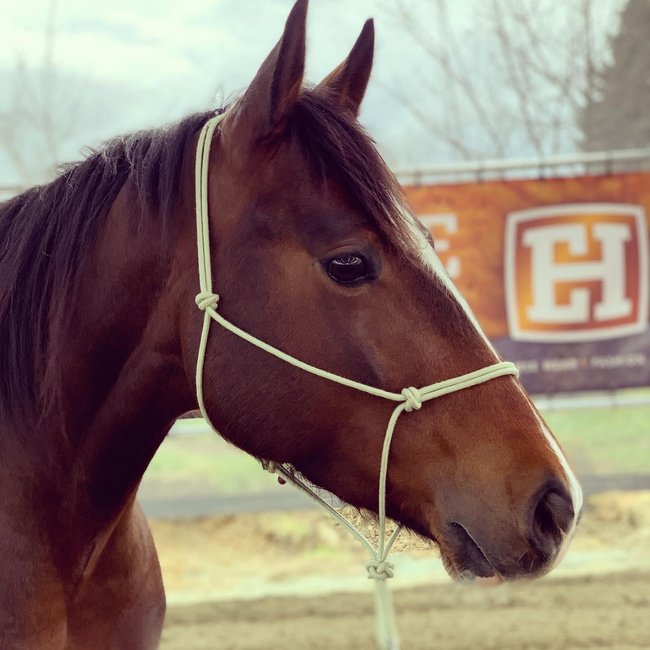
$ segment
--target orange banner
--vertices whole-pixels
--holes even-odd
[[[475,312],[487,335],[494,340],[506,356],[517,355],[522,365],[530,369],[530,378],[522,374],[533,390],[573,390],[650,384],[648,319],[649,315],[648,218],[650,214],[650,172],[573,178],[512,181],[495,181],[405,188],[409,203],[433,236],[440,258]],[[598,373],[606,365],[611,372]]]

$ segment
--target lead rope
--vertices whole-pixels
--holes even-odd
[[[377,397],[398,402],[388,421],[381,455],[378,494],[379,532],[377,546],[373,545],[362,532],[344,517],[286,464],[267,462],[265,467],[302,491],[330,513],[354,535],[368,550],[371,559],[365,564],[368,576],[375,583],[376,633],[379,650],[398,650],[399,640],[391,597],[386,580],[393,577],[394,568],[387,557],[402,528],[399,524],[386,540],[386,486],[390,445],[397,422],[402,413],[419,410],[424,403],[441,396],[481,384],[495,378],[510,375],[519,376],[515,365],[509,362],[500,362],[469,373],[420,388],[408,387],[397,393],[384,390],[343,377],[301,361],[257,338],[233,324],[218,313],[219,294],[213,293],[209,233],[208,194],[208,178],[210,151],[214,133],[224,114],[209,119],[200,132],[197,146],[195,175],[198,261],[200,291],[196,297],[196,305],[204,314],[196,368],[196,388],[198,404],[202,415],[212,429],[217,431],[206,411],[203,394],[203,371],[211,321],[262,350],[300,369],[317,376]]]

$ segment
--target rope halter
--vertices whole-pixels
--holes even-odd
[[[403,412],[409,413],[421,409],[424,403],[441,396],[481,384],[495,378],[510,375],[519,376],[515,365],[509,362],[499,362],[469,373],[420,388],[408,387],[397,393],[381,389],[346,378],[306,363],[257,338],[228,321],[217,310],[220,295],[213,293],[209,235],[208,192],[208,177],[210,150],[214,133],[224,114],[209,119],[200,132],[197,148],[195,174],[198,260],[200,290],[195,301],[204,316],[196,369],[196,387],[198,404],[202,415],[211,427],[216,431],[206,411],[203,393],[203,370],[211,321],[258,348],[300,369],[327,380],[397,403],[388,421],[384,439],[380,464],[378,499],[379,534],[377,546],[373,545],[361,532],[286,464],[268,462],[265,467],[305,493],[327,510],[366,546],[371,558],[365,565],[369,576],[376,584],[377,636],[380,650],[392,650],[398,647],[398,636],[386,580],[393,577],[394,569],[387,557],[402,528],[398,526],[386,540],[386,486],[390,446],[397,421]]]

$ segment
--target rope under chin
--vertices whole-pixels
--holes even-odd
[[[394,576],[394,567],[387,557],[401,530],[399,525],[386,540],[386,486],[390,446],[397,422],[401,414],[419,410],[425,403],[438,397],[484,383],[492,379],[508,375],[519,376],[515,365],[509,362],[499,362],[469,373],[420,388],[408,387],[396,393],[351,380],[301,361],[244,331],[218,313],[219,295],[213,292],[209,236],[208,177],[210,150],[214,133],[224,114],[209,119],[200,133],[197,148],[195,174],[198,260],[200,292],[196,295],[196,305],[204,314],[196,370],[196,389],[199,408],[206,421],[216,431],[206,411],[203,393],[203,370],[211,322],[215,322],[230,332],[262,350],[300,369],[322,378],[396,403],[387,425],[381,454],[378,493],[379,536],[377,546],[373,545],[362,532],[344,517],[306,482],[296,475],[290,466],[268,461],[265,467],[305,493],[329,512],[353,534],[368,550],[371,559],[365,564],[368,576],[375,583],[376,629],[378,645],[381,650],[397,650],[399,643],[392,603],[386,580]]]

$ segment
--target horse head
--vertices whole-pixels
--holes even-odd
[[[374,28],[369,20],[345,61],[315,87],[304,87],[306,0],[297,1],[282,36],[241,98],[229,107],[214,138],[206,172],[212,272],[219,313],[254,336],[304,362],[353,381],[399,393],[404,387],[428,385],[499,363],[499,358],[437,258],[433,243],[407,208],[397,183],[356,118],[372,68]],[[567,546],[581,507],[581,490],[558,444],[515,376],[508,375],[429,401],[398,422],[390,451],[386,492],[387,515],[437,543],[453,577],[492,576],[507,578],[539,575],[554,565]],[[308,479],[355,506],[377,512],[380,459],[387,422],[395,404],[299,370],[222,328],[214,328],[207,342],[202,390],[208,415],[223,437],[261,459],[290,464]],[[196,234],[189,204],[186,225],[179,239],[176,263],[184,280],[180,324],[181,347],[187,376],[193,381],[202,323],[193,307],[196,284]]]

